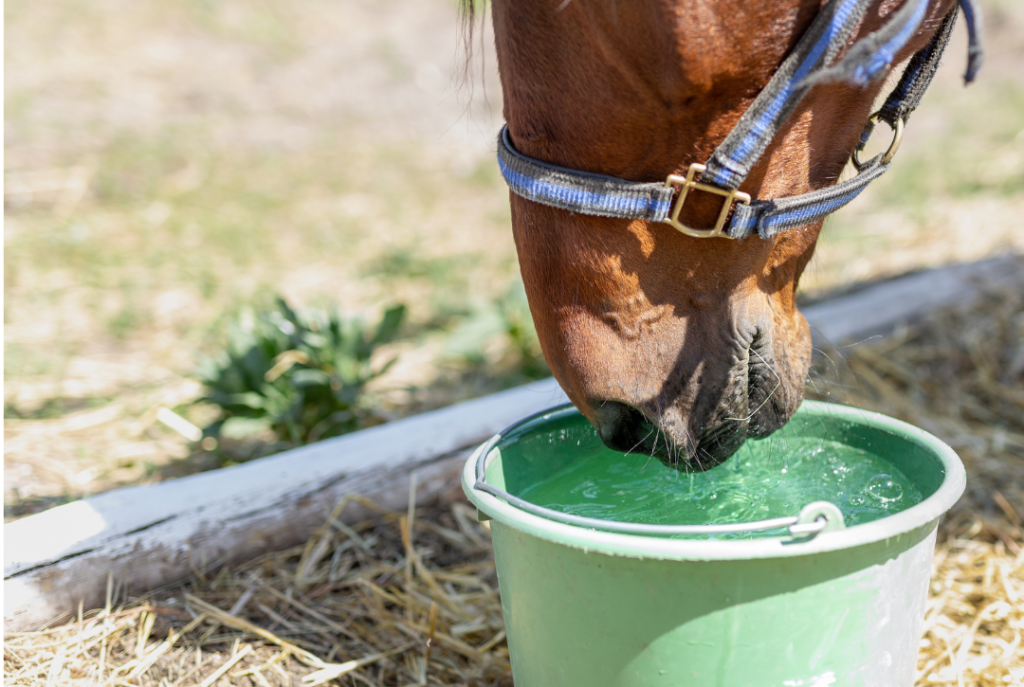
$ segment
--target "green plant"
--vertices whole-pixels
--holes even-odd
[[[404,304],[389,308],[375,326],[370,328],[362,318],[344,317],[335,308],[328,312],[313,310],[298,313],[279,297],[274,308],[245,313],[230,327],[228,349],[216,357],[203,360],[196,376],[207,386],[207,394],[199,400],[220,406],[220,417],[204,429],[205,436],[241,439],[271,430],[283,441],[296,445],[350,432],[382,421],[364,397],[364,386],[385,372],[396,359],[377,365],[372,360],[376,348],[394,340],[407,311]]]

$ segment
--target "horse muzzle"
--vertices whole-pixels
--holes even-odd
[[[806,374],[809,355],[780,363],[770,336],[755,336],[744,354],[717,368],[708,359],[663,386],[664,393],[647,398],[587,398],[585,411],[605,445],[617,451],[649,455],[678,470],[688,472],[704,471],[723,462],[735,453],[747,439],[768,436],[791,418],[803,397],[802,380]]]

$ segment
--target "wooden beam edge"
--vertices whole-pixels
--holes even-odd
[[[154,589],[225,564],[237,563],[261,552],[304,542],[313,530],[322,525],[334,504],[346,493],[361,493],[389,507],[401,507],[408,499],[408,475],[415,470],[419,473],[419,498],[430,499],[448,485],[458,486],[458,472],[470,449],[524,416],[568,401],[554,379],[549,379],[243,464],[157,484],[124,488],[62,506],[4,525],[4,618],[7,631],[30,630],[83,602],[87,608],[103,604],[108,573],[135,592]],[[357,509],[346,510],[347,519],[360,517]]]

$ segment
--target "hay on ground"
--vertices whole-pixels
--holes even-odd
[[[354,495],[343,500],[305,546],[268,555],[209,579],[197,579],[173,591],[119,601],[112,581],[106,608],[81,615],[76,621],[39,632],[7,634],[5,650],[6,685],[195,685],[232,684],[316,686],[321,684],[420,685],[432,684],[511,685],[509,661],[488,532],[467,505],[459,502],[399,513],[387,511]],[[351,499],[373,508],[377,516],[350,526],[339,520]]]

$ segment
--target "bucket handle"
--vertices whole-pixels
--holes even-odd
[[[574,526],[617,533],[654,536],[677,535],[705,535],[755,532],[787,527],[791,537],[801,539],[813,537],[822,532],[844,529],[845,523],[842,513],[838,507],[827,501],[812,502],[804,506],[798,515],[741,523],[700,525],[661,525],[612,521],[563,513],[531,503],[486,483],[486,468],[487,462],[501,435],[497,435],[480,448],[476,465],[476,481],[473,488],[498,498],[519,509],[546,519]],[[478,518],[484,520],[491,519],[480,512],[478,508]]]

